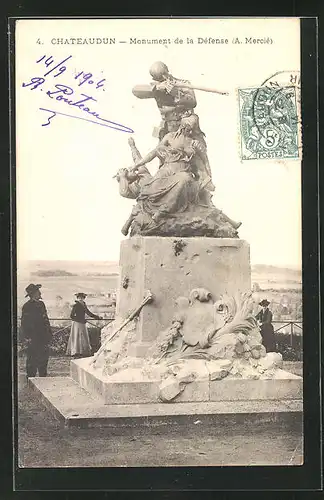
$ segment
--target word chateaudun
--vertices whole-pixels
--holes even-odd
[[[236,44],[273,44],[272,39],[269,37],[258,38],[248,37],[243,38],[242,40],[236,37],[231,40],[227,38],[217,37],[178,38],[143,38],[131,37],[125,40],[117,40],[116,38],[102,37],[92,38],[73,37],[69,38],[51,38],[51,45],[114,45],[120,43],[125,43],[131,45],[150,45],[193,44],[201,45],[206,44],[226,45],[231,43]]]
[[[70,38],[52,38],[51,40],[51,44],[56,45],[74,45],[78,44],[87,45],[111,44],[115,44],[116,43],[116,39],[114,38],[110,38],[106,37],[102,38],[99,37],[95,38],[72,37]]]

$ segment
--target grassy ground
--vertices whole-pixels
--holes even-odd
[[[69,374],[69,368],[70,358],[67,356],[63,356],[61,357],[50,357],[48,367],[48,376],[57,376],[55,375],[63,376]],[[18,371],[21,375],[25,373],[25,356],[18,357]]]
[[[85,429],[66,429],[41,405],[35,393],[28,388],[21,373],[18,398],[19,444],[19,467],[71,467],[75,466],[88,467],[129,466],[165,466],[180,465],[184,466],[213,465],[277,465],[284,464],[297,465],[301,464],[302,445],[300,431],[285,427],[264,425],[255,430],[248,427],[244,429],[195,427],[195,432],[185,427],[180,429],[109,429],[105,428]],[[49,376],[68,374],[69,358],[50,358]],[[300,374],[300,364],[290,364],[285,368]],[[19,359],[20,373],[24,368],[24,359]]]

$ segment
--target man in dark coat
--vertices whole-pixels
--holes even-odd
[[[21,322],[22,338],[27,344],[27,349],[26,370],[27,378],[31,377],[35,377],[38,371],[39,376],[43,377],[47,376],[47,368],[49,356],[49,344],[52,338],[52,334],[46,308],[44,303],[41,299],[40,285],[31,284],[26,287],[26,296],[30,299],[23,305]]]
[[[261,334],[262,338],[262,342],[267,352],[276,352],[276,344],[273,325],[272,324],[272,313],[269,309],[270,302],[266,299],[263,299],[259,304],[262,308],[260,312],[256,315],[256,319],[257,319],[260,326]]]

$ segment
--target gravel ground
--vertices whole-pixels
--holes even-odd
[[[185,427],[180,430],[168,429],[113,429],[104,428],[84,429],[66,429],[41,405],[35,393],[28,388],[24,381],[24,359],[19,359],[19,368],[21,373],[18,396],[18,419],[19,467],[66,467],[157,466],[249,465],[300,465],[302,461],[302,437],[299,429],[288,428],[279,424],[264,424],[256,429],[250,430],[223,426],[219,428],[211,427],[196,427],[195,432]],[[69,374],[69,358],[50,358],[49,376]],[[301,363],[286,363],[284,368],[301,375]]]

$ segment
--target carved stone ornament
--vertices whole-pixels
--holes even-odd
[[[186,385],[196,380],[221,380],[225,378],[264,379],[273,378],[277,369],[282,366],[282,356],[277,353],[266,353],[262,340],[259,327],[252,313],[253,300],[251,291],[236,297],[225,295],[214,301],[209,291],[203,288],[196,288],[191,291],[188,297],[178,297],[177,302],[177,311],[168,328],[160,333],[147,352],[145,358],[135,358],[127,356],[127,347],[134,340],[133,336],[136,329],[136,318],[110,343],[106,347],[96,365],[112,381],[118,376],[118,380],[129,380],[130,378],[138,380],[159,380],[159,397],[161,401],[172,401],[185,389]],[[109,328],[115,328],[111,324],[103,336],[109,335]]]

